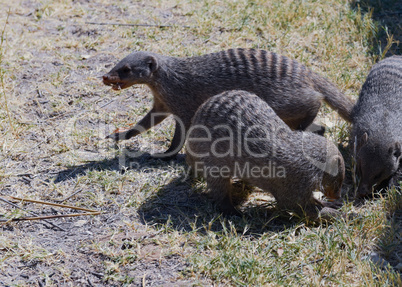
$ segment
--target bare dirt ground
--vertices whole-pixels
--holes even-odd
[[[190,253],[197,253],[195,230],[205,232],[222,229],[219,216],[212,204],[199,190],[206,185],[201,182],[191,183],[186,177],[183,155],[177,161],[170,163],[150,159],[149,154],[167,149],[174,123],[168,120],[136,139],[117,145],[103,138],[116,128],[139,120],[151,106],[152,100],[148,89],[141,86],[115,93],[101,83],[101,76],[123,57],[133,50],[148,50],[173,56],[190,56],[237,46],[271,49],[291,56],[300,55],[299,60],[315,69],[328,72],[329,76],[340,84],[347,94],[355,96],[371,63],[367,56],[354,51],[350,52],[353,60],[346,58],[330,60],[332,53],[344,52],[348,49],[327,52],[317,44],[315,52],[310,52],[311,44],[320,33],[303,35],[303,32],[276,31],[257,27],[251,37],[250,31],[238,30],[238,24],[228,16],[211,23],[203,17],[202,11],[213,10],[204,3],[179,4],[174,1],[119,1],[111,4],[107,1],[28,1],[1,2],[0,28],[5,27],[1,66],[3,89],[0,119],[0,195],[10,200],[9,195],[71,205],[101,211],[101,215],[53,219],[54,226],[42,220],[0,224],[0,286],[180,286],[226,284],[221,281],[193,271],[187,258]],[[246,205],[244,211],[252,217],[257,213],[259,220],[239,219],[239,225],[260,235],[285,229],[295,221],[272,219],[270,210],[254,211]],[[42,216],[75,213],[80,211],[29,203],[13,202]],[[27,216],[27,213],[0,201],[0,219]],[[344,123],[335,115],[326,110],[326,116],[342,128],[332,128],[345,141]],[[130,24],[143,23],[157,26],[118,26],[110,23]],[[254,199],[267,205],[269,199]],[[361,42],[347,44],[360,48]],[[217,14],[228,7],[221,5]],[[201,252],[214,253],[206,248]],[[340,65],[334,70],[331,65]],[[270,218],[270,227],[265,223]]]
[[[186,261],[175,251],[166,252],[168,243],[155,238],[158,231],[148,228],[142,214],[133,211],[129,206],[139,206],[139,200],[131,194],[144,187],[144,179],[152,179],[160,169],[160,165],[155,163],[155,170],[150,169],[142,177],[121,175],[117,157],[118,152],[113,143],[104,141],[104,136],[114,129],[110,122],[122,115],[132,112],[133,104],[142,114],[151,104],[151,99],[144,89],[135,89],[134,93],[138,95],[136,104],[131,99],[133,91],[117,95],[101,84],[101,77],[119,58],[115,51],[120,48],[119,40],[113,40],[99,49],[99,42],[103,42],[102,35],[113,33],[110,26],[91,25],[84,22],[122,22],[127,19],[149,23],[164,23],[172,17],[172,10],[160,9],[141,3],[113,5],[102,3],[93,4],[86,1],[75,1],[69,5],[22,1],[20,6],[10,5],[10,12],[5,35],[5,66],[13,77],[6,79],[6,86],[14,92],[9,97],[8,107],[13,119],[13,130],[3,130],[1,170],[6,177],[1,183],[1,195],[13,195],[51,201],[61,200],[78,191],[77,195],[62,202],[103,211],[102,215],[78,218],[53,220],[63,231],[44,222],[25,222],[3,226],[0,237],[2,260],[0,285],[68,285],[75,286],[120,285],[121,280],[134,285],[168,286],[187,285],[180,272],[186,268]],[[26,203],[25,207],[41,215],[52,215],[72,211]],[[96,183],[96,170],[89,176],[90,170],[106,169],[112,176]],[[133,32],[129,28],[127,33],[133,33],[133,41],[145,41],[144,31]],[[7,9],[2,6],[1,25],[5,24]],[[2,205],[2,215],[6,214],[9,207]],[[127,54],[132,49],[128,44],[123,50]],[[161,177],[158,184],[162,185],[168,178]],[[114,190],[115,180],[119,181],[119,190]],[[127,249],[132,249],[131,256],[122,254],[127,254]],[[127,261],[122,264],[115,262],[120,260]]]

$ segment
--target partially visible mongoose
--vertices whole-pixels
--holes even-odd
[[[364,84],[360,93],[359,98],[353,110],[353,121],[351,138],[354,142],[357,173],[359,180],[359,185],[357,191],[357,197],[363,197],[372,193],[373,187],[377,190],[387,186],[394,175],[401,166],[402,122],[402,56],[392,56],[381,61],[373,66]]]
[[[313,197],[313,191],[322,191],[329,199],[339,199],[341,195],[341,188],[344,178],[344,160],[336,146],[326,138],[310,132],[292,131],[277,115],[271,107],[257,96],[244,91],[229,91],[210,98],[197,110],[188,133],[186,147],[186,159],[195,176],[203,176],[206,180],[210,193],[224,213],[237,213],[232,201],[232,178],[235,177],[271,193],[275,198],[279,207],[316,219],[321,209],[321,215],[337,214],[335,210],[330,208],[334,203],[321,201]]]
[[[123,59],[108,73],[103,76],[103,84],[112,86],[115,90],[124,89],[136,84],[145,84],[149,86],[154,96],[154,104],[150,112],[132,128],[123,132],[116,131],[107,137],[117,140],[128,139],[139,134],[164,120],[170,113],[176,116],[176,126],[174,136],[170,147],[165,153],[166,157],[173,156],[178,153],[184,144],[185,134],[190,125],[191,119],[200,105],[209,98],[224,91],[238,89],[255,93],[271,106],[281,119],[293,129],[303,130],[312,123],[324,99],[335,110],[346,120],[350,121],[350,114],[354,103],[342,94],[336,86],[323,77],[315,73],[296,61],[264,50],[246,49],[239,48],[195,57],[183,58],[169,57],[147,52],[134,52]]]

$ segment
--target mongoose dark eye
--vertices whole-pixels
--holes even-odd
[[[132,70],[131,69],[128,65],[124,65],[122,68],[122,70],[124,73],[128,73]]]

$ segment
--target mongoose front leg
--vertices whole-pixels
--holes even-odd
[[[323,200],[314,199],[315,203],[315,210],[318,206],[319,211],[317,213],[315,212],[311,213],[310,216],[313,220],[320,218],[321,220],[330,222],[337,218],[340,218],[345,217],[345,214],[338,210],[338,209],[342,207],[343,202],[340,200],[329,202],[321,201]],[[313,208],[309,209],[312,210]]]
[[[143,119],[138,122],[135,126],[125,131],[121,131],[121,129],[117,129],[114,133],[107,136],[106,138],[110,138],[116,141],[125,140],[138,135],[163,121],[166,118],[170,115],[164,108],[160,103],[155,102],[153,108],[147,113]]]
[[[218,205],[221,212],[226,215],[242,215],[234,206],[232,200],[232,184],[230,178],[218,177],[212,176],[210,173],[206,178],[207,185],[210,191],[210,196],[212,196]]]

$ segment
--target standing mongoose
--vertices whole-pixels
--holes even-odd
[[[237,213],[232,201],[232,177],[237,178],[271,193],[275,198],[279,207],[316,219],[320,210],[322,215],[330,215],[335,210],[330,208],[334,203],[321,201],[313,197],[313,190],[322,191],[327,197],[335,200],[340,198],[345,169],[343,158],[336,146],[326,138],[310,132],[298,131],[293,131],[281,120],[270,106],[260,98],[250,93],[243,91],[229,91],[212,97],[199,107],[195,115],[188,133],[186,148],[186,160],[196,177],[202,175],[206,180],[211,195],[219,205],[222,212],[227,213]]]
[[[191,119],[200,105],[209,98],[224,91],[238,89],[255,93],[271,106],[281,119],[293,129],[303,130],[312,123],[320,107],[323,100],[336,110],[345,120],[350,121],[350,114],[354,103],[342,94],[337,87],[326,79],[310,70],[296,61],[264,50],[246,49],[238,48],[195,57],[183,58],[169,57],[147,52],[134,52],[123,59],[108,73],[103,76],[103,84],[112,86],[115,90],[124,89],[136,84],[147,84],[152,91],[154,98],[153,107],[149,113],[132,128],[123,132],[116,131],[107,137],[117,140],[128,139],[141,133],[161,122],[170,114],[175,115],[176,125],[173,139],[170,147],[163,155],[167,157],[176,155],[183,146],[186,132],[190,125]]]
[[[376,190],[386,187],[401,166],[402,122],[402,56],[392,56],[381,61],[373,66],[363,86],[352,114],[353,120],[351,139],[354,143],[357,175],[360,181],[357,191],[357,196],[362,197],[370,195],[374,186]]]

